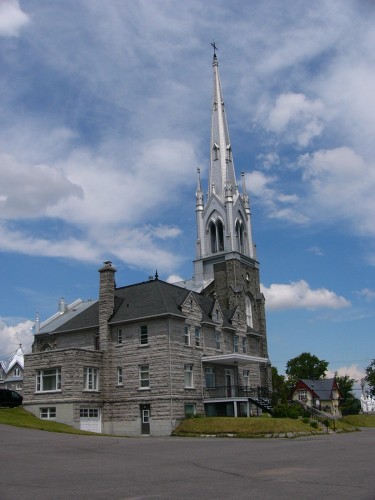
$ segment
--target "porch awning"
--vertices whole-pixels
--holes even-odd
[[[267,358],[237,353],[229,353],[231,354],[215,355],[211,356],[203,355],[201,359],[203,363],[212,363],[224,365],[235,365],[233,364],[244,365],[254,363],[269,363],[269,359]]]

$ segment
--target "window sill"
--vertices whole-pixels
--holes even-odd
[[[122,383],[120,384],[116,384],[116,387],[119,388],[123,388],[124,386],[124,384]]]
[[[98,393],[101,392],[97,389],[84,389],[83,392],[86,393]]]
[[[63,391],[60,389],[58,390],[42,391],[37,391],[33,394],[47,394],[60,393]]]
[[[146,391],[150,390],[150,387],[140,387],[139,386],[138,391]]]
[[[194,390],[197,388],[193,387],[186,387],[183,389],[188,390]]]

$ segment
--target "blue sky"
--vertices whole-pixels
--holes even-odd
[[[121,286],[144,280],[157,269],[161,279],[191,278],[195,243],[195,191],[197,166],[201,168],[204,183],[207,177],[212,86],[212,41],[216,41],[236,173],[244,171],[251,198],[254,236],[261,265],[262,290],[266,298],[269,352],[272,363],[283,373],[287,361],[306,350],[329,362],[329,369],[359,379],[374,356],[375,301],[375,117],[374,108],[375,68],[375,5],[369,1],[240,1],[96,0],[32,1],[0,0],[0,356],[13,352],[21,341],[26,351],[32,346],[31,325],[38,311],[42,321],[57,311],[58,299],[97,298],[98,270],[103,260],[112,260],[118,269],[117,284]]]

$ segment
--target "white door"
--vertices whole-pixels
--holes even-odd
[[[99,408],[80,408],[80,429],[86,431],[98,433],[101,433],[101,419],[100,412]]]

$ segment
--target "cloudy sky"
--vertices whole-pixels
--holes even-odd
[[[287,360],[306,350],[329,362],[329,368],[359,378],[375,354],[375,147],[374,89],[375,85],[375,4],[369,0],[282,1],[168,0],[28,0],[0,0],[0,358],[14,351],[21,341],[27,352],[32,342],[31,327],[37,311],[42,321],[55,313],[61,295],[67,302],[98,296],[98,270],[103,260],[112,260],[117,268],[118,286],[145,280],[157,270],[161,279],[191,278],[195,244],[195,188],[197,167],[201,168],[204,182],[207,176],[212,85],[212,41],[216,42],[237,177],[244,170],[251,197],[254,231],[261,268],[261,282],[266,299],[269,348],[272,363],[283,373]]]

